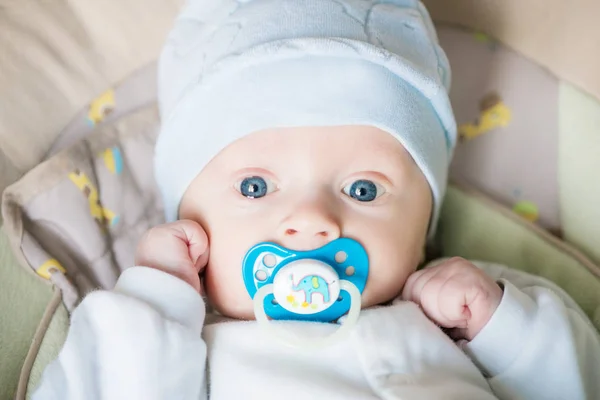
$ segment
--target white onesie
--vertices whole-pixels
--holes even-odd
[[[600,337],[583,312],[560,288],[544,279],[496,265],[478,264],[492,277],[504,283],[504,294],[499,308],[479,335],[471,342],[457,345],[423,314],[416,304],[397,300],[391,305],[363,310],[351,335],[332,346],[319,350],[300,350],[271,340],[256,322],[232,320],[205,325],[204,301],[187,283],[160,271],[142,267],[130,268],[123,273],[114,291],[97,291],[87,296],[73,314],[71,327],[65,344],[58,358],[47,367],[34,399],[246,399],[475,399],[600,399]],[[278,329],[287,329],[306,338],[326,335],[339,327],[336,323],[278,322]]]

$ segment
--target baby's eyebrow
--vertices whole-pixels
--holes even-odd
[[[347,167],[355,171],[361,171],[364,173],[372,173],[379,174],[393,184],[398,183],[407,179],[410,173],[412,164],[416,167],[415,161],[407,153],[403,155],[394,150],[378,148],[376,149],[364,149],[368,152],[373,151],[376,156],[364,158],[359,155],[348,160]]]
[[[380,181],[381,181],[386,184],[390,185],[394,185],[394,183],[392,179],[386,174],[382,172],[375,170],[365,170],[367,171],[362,171],[357,174],[358,175],[365,175],[368,177],[374,176],[375,180]]]
[[[250,175],[265,176],[271,176],[274,174],[270,170],[263,167],[257,166],[253,164],[249,167],[247,163],[246,166],[238,168],[233,168],[230,173],[231,178],[238,178],[245,175],[250,176]]]

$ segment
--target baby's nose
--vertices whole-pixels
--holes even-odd
[[[282,222],[279,230],[278,239],[283,246],[296,250],[303,251],[315,249],[323,246],[329,242],[339,238],[341,234],[341,230],[340,225],[334,214],[325,208],[314,205],[306,205],[296,210]]]

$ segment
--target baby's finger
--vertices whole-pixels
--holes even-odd
[[[135,259],[136,265],[147,266],[168,271],[172,271],[180,269],[191,269],[195,271],[194,263],[192,261],[189,252],[187,233],[176,223],[172,223],[155,227],[149,230],[141,240],[136,251]]]
[[[471,290],[471,282],[456,275],[445,281],[439,290],[437,301],[440,314],[440,318],[443,322],[443,326],[447,328],[466,328],[471,317],[471,313],[468,304],[468,297]]]
[[[412,273],[408,278],[404,285],[403,290],[402,288],[401,298],[406,301],[410,301],[411,299],[411,293],[412,293],[415,281],[421,277],[424,274],[425,270],[420,270]]]
[[[422,301],[422,295],[423,289],[427,284],[431,280],[439,273],[439,270],[435,268],[421,270],[414,273],[410,276],[405,285],[405,289],[403,291],[403,299],[414,302],[421,305]]]
[[[439,295],[442,287],[443,287],[449,278],[439,270],[426,282],[419,295],[421,308],[427,317],[438,325],[444,327],[452,327],[452,325],[444,315],[440,307]]]

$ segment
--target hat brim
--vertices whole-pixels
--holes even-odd
[[[315,56],[308,55],[304,57],[276,60],[265,64],[249,66],[226,77],[198,84],[188,92],[164,123],[155,154],[155,172],[163,197],[167,221],[177,220],[179,204],[187,188],[211,159],[227,146],[245,135],[268,128],[281,127],[359,125],[374,126],[390,133],[406,148],[430,184],[434,201],[432,227],[437,220],[441,201],[445,190],[450,153],[447,143],[447,133],[430,101],[418,90],[406,81],[382,66],[362,59],[345,59],[342,63],[339,57]]]

